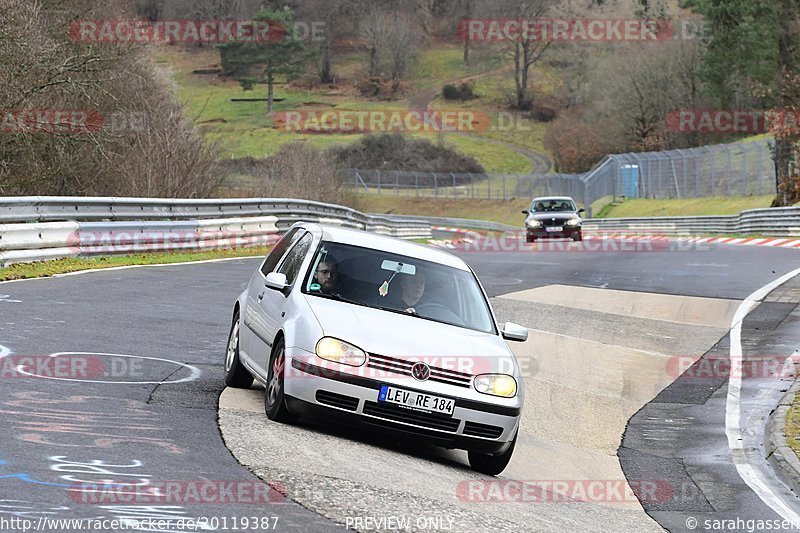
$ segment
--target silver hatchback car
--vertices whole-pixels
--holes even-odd
[[[249,388],[255,379],[266,385],[265,412],[272,421],[292,422],[299,416],[337,417],[375,431],[390,432],[451,448],[466,449],[472,469],[495,476],[507,466],[515,446],[525,394],[518,363],[504,340],[526,341],[528,329],[508,322],[500,333],[485,293],[475,274],[463,260],[446,252],[401,240],[345,228],[299,223],[294,225],[273,248],[235,303],[225,363],[225,382],[230,387]]]

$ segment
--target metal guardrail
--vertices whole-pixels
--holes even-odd
[[[609,232],[654,233],[666,235],[721,234],[760,235],[779,237],[800,237],[800,207],[787,207],[746,210],[737,215],[721,216],[633,218],[621,219],[592,219],[584,223],[584,230],[588,233]]]
[[[786,208],[770,208],[747,210],[737,215],[681,217],[621,218],[613,219],[586,219],[582,227],[587,234],[596,234],[625,232],[633,234],[684,235],[719,234],[761,235],[777,237],[800,237],[800,207],[788,207]],[[522,216],[518,227],[495,222],[455,218],[400,215],[387,215],[392,218],[401,221],[417,220],[426,222],[432,225],[492,231],[521,231],[523,227]]]
[[[353,228],[406,239],[431,238],[430,224],[419,220],[400,221],[381,216],[367,215],[347,207],[303,200],[287,199],[176,200],[168,199],[52,197],[1,197],[0,202],[0,267],[14,263],[70,257],[149,252],[201,250],[261,246],[275,241],[279,234],[298,221],[315,222]]]

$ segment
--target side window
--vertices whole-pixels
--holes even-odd
[[[313,236],[309,233],[305,233],[299,241],[290,251],[277,271],[286,275],[288,284],[293,284],[299,273],[303,262],[313,242]]]
[[[274,246],[270,252],[261,268],[261,271],[264,276],[273,271],[282,257],[289,248],[301,237],[303,233],[299,231],[299,228],[293,228],[288,231]]]

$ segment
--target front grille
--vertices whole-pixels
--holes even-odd
[[[345,409],[351,411],[357,410],[359,399],[354,397],[347,396],[322,390],[318,390],[316,394],[316,399],[319,403]]]
[[[370,353],[367,365],[370,368],[407,376],[412,376],[411,368],[418,361],[412,360],[408,360]],[[431,372],[428,381],[431,381],[469,388],[472,383],[472,376],[471,374],[435,367],[429,365]]]
[[[499,438],[503,431],[503,428],[494,426],[477,423],[469,421],[465,423],[465,427],[462,434],[466,435],[494,439]]]
[[[456,432],[461,421],[450,417],[446,415],[435,413],[427,413],[404,408],[367,401],[364,406],[363,412],[364,414],[394,421],[407,423],[432,429],[451,432]]]
[[[558,219],[547,218],[539,220],[543,226],[547,227],[560,226],[564,226],[567,220],[565,219]]]

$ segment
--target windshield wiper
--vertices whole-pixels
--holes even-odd
[[[306,293],[309,294],[320,297],[353,304],[362,306],[371,307],[367,304],[363,302],[358,301],[347,298],[338,293],[332,294],[327,294],[319,292],[310,292]]]

